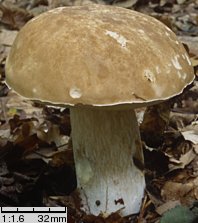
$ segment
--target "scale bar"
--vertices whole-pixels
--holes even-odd
[[[1,207],[1,213],[67,213],[67,208],[65,207],[34,207],[36,208],[32,207]]]

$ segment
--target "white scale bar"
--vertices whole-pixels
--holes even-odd
[[[4,211],[11,211],[9,212],[13,211],[15,211],[13,212],[17,211],[17,207],[2,207],[0,208]]]
[[[0,223],[47,223],[45,222],[52,223],[67,223],[67,207],[0,207]]]

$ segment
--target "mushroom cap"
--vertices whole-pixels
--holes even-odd
[[[6,62],[6,83],[21,95],[28,98],[54,104],[71,105],[80,104],[98,106],[108,106],[124,104],[130,104],[140,106],[144,106],[150,103],[164,100],[181,93],[186,86],[194,80],[194,73],[188,56],[183,46],[178,40],[175,34],[167,27],[156,19],[138,12],[118,7],[92,4],[87,6],[63,7],[53,9],[38,16],[29,21],[21,30],[15,40]]]

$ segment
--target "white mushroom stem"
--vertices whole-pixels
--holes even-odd
[[[80,107],[75,107],[71,109],[72,138],[77,179],[77,185],[82,201],[82,208],[86,213],[90,213],[96,215],[100,213],[109,214],[118,210],[121,209],[121,215],[125,216],[130,214],[139,212],[141,203],[143,197],[145,185],[144,175],[140,167],[143,162],[143,158],[141,145],[138,126],[134,110],[103,110]]]

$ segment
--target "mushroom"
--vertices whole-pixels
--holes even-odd
[[[152,17],[127,9],[111,6],[93,5],[57,8],[44,13],[29,21],[20,31],[15,40],[6,62],[6,83],[23,97],[59,106],[66,106],[70,108],[73,148],[77,180],[77,186],[81,202],[81,208],[88,213],[96,215],[103,213],[109,214],[119,210],[122,216],[139,212],[142,199],[144,195],[145,184],[144,173],[144,162],[138,125],[134,109],[138,107],[151,105],[161,102],[181,93],[185,87],[193,81],[194,75],[190,60],[183,46],[177,39],[176,35],[166,26]]]

